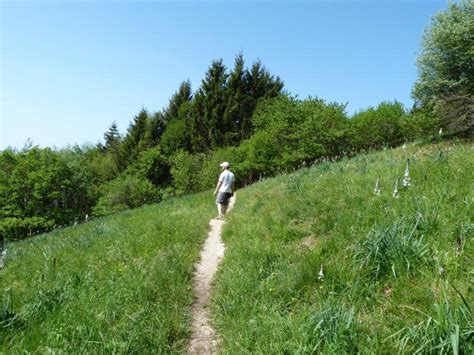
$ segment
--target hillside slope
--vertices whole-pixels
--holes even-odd
[[[209,219],[216,213],[211,194],[207,193],[168,200],[156,205],[147,206],[39,236],[27,241],[10,244],[4,269],[0,269],[0,301],[3,305],[0,315],[0,353],[36,352],[41,353],[148,353],[183,352],[191,333],[191,305],[193,301],[192,286],[193,269],[208,228]]]
[[[222,353],[355,353],[381,353],[446,352],[473,353],[474,323],[472,311],[474,307],[474,179],[474,151],[472,143],[453,142],[428,145],[416,145],[364,155],[334,163],[326,163],[303,169],[293,174],[265,180],[239,192],[239,200],[228,220],[224,235],[227,251],[219,272],[213,302],[214,320],[220,333]],[[402,185],[408,158],[410,185],[406,190]],[[392,195],[398,177],[398,198]],[[380,195],[373,192],[378,177]]]

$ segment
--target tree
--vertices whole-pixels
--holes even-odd
[[[474,0],[469,0],[458,3],[452,3],[446,11],[438,14],[433,18],[431,24],[426,30],[423,38],[422,49],[417,61],[419,76],[412,93],[417,105],[423,107],[441,119],[441,123],[451,134],[472,134],[474,126]]]
[[[229,75],[226,93],[226,106],[224,114],[223,123],[226,130],[224,133],[224,145],[232,145],[241,141],[246,134],[241,130],[244,124],[249,118],[245,111],[245,105],[249,98],[247,94],[245,77],[244,59],[242,53],[236,56],[233,70]]]
[[[149,113],[143,108],[135,117],[129,128],[121,146],[121,160],[120,162],[122,170],[135,160],[140,152],[147,149],[151,146],[151,138],[149,133]]]
[[[178,90],[171,98],[169,102],[168,106],[164,111],[164,118],[165,122],[169,122],[174,119],[178,118],[180,108],[183,104],[191,102],[193,97],[192,92],[191,84],[189,80],[182,82]]]
[[[225,110],[225,106],[226,88],[228,75],[222,59],[213,61],[207,72],[205,77],[202,81],[200,88],[195,96],[194,105],[193,104],[194,111],[192,115],[193,119],[193,127],[196,132],[193,132],[193,148],[197,151],[209,151],[222,145],[223,135],[227,128],[223,126],[223,118]]]
[[[246,70],[245,75],[246,88],[247,98],[244,109],[245,113],[241,124],[242,138],[247,138],[251,135],[253,127],[251,119],[259,100],[277,97],[282,91],[284,85],[278,76],[276,78],[264,67],[260,61],[256,61],[251,68]]]
[[[116,151],[121,141],[121,138],[116,122],[114,121],[107,132],[104,135],[105,144],[104,147],[107,152],[110,151]]]

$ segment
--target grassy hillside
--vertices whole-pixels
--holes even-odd
[[[472,143],[455,142],[388,150],[303,169],[293,174],[265,180],[239,192],[238,202],[230,215],[224,235],[227,251],[219,272],[213,302],[214,320],[222,337],[222,353],[307,353],[312,352],[335,353],[374,353],[452,352],[456,349],[465,354],[474,352],[474,218],[474,151]],[[402,185],[407,159],[410,159],[410,187],[405,190]],[[378,176],[381,191],[379,196],[373,192]],[[399,193],[398,199],[392,196],[397,177]]]
[[[216,213],[212,198],[208,193],[165,201],[158,205],[153,205],[46,234],[27,241],[10,244],[5,267],[0,273],[0,295],[3,306],[0,331],[0,353],[21,352],[111,353],[116,352],[142,353],[183,351],[190,333],[192,293],[191,285],[193,267],[206,234],[209,219]]]

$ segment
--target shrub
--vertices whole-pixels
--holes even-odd
[[[172,184],[177,194],[182,194],[199,191],[201,187],[199,180],[199,173],[201,169],[205,155],[201,153],[193,155],[183,150],[178,150],[170,159],[170,164],[171,168]]]
[[[159,202],[161,198],[161,194],[148,180],[130,175],[123,175],[104,185],[103,189],[104,193],[100,198],[93,210],[94,215],[105,215],[124,210],[141,206],[147,203]]]
[[[54,221],[41,217],[31,217],[23,218],[11,217],[7,217],[2,219],[0,223],[0,235],[3,235],[7,241],[9,241],[22,238],[50,230],[54,227]]]

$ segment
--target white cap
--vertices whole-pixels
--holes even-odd
[[[228,162],[222,162],[219,166],[224,168],[228,168],[230,167],[230,163]]]

